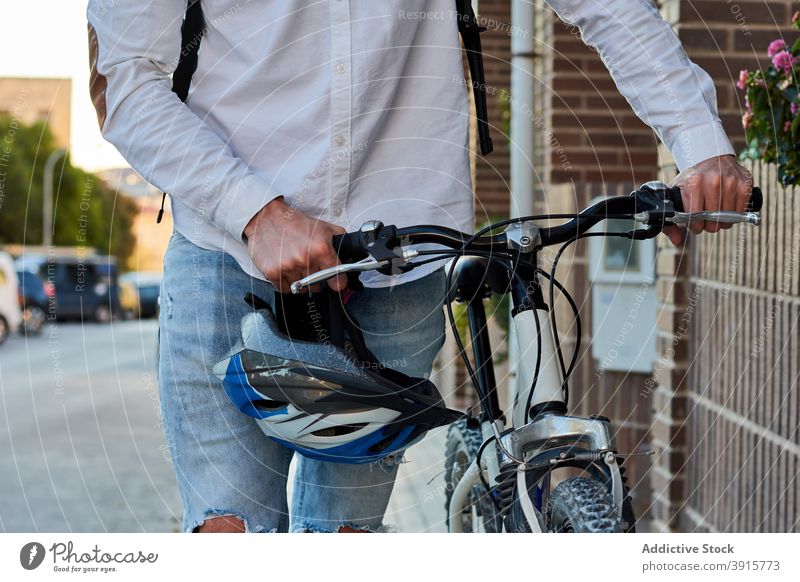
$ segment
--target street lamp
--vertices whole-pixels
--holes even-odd
[[[43,245],[47,247],[52,245],[53,229],[53,174],[56,161],[68,152],[65,148],[61,148],[52,152],[47,159],[44,170],[43,199]]]

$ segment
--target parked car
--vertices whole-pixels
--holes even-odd
[[[18,292],[18,281],[16,272],[12,258],[7,252],[0,252],[0,344],[4,343],[10,334],[17,330],[22,321],[22,314],[19,303]]]
[[[136,296],[137,308],[135,314],[142,318],[150,318],[158,316],[159,306],[159,297],[162,277],[160,273],[146,272],[131,272],[120,276],[121,295],[125,297],[123,308],[127,311],[130,300],[131,293],[128,289],[128,286],[132,286],[135,291]]]
[[[42,331],[47,316],[48,310],[52,307],[55,313],[55,286],[49,281],[43,281],[35,272],[20,270],[17,274],[19,285],[19,300],[23,318],[22,322],[21,331],[26,334],[38,334]]]
[[[86,319],[102,322],[107,322],[120,313],[119,294],[116,259],[110,256],[100,255],[58,255],[50,256],[27,253],[16,261],[20,269],[34,272],[43,280],[52,282],[55,287],[56,302],[56,315],[58,319]]]
[[[126,319],[133,319],[139,317],[139,297],[137,288],[132,282],[124,280],[124,275],[120,277],[119,284],[119,290],[120,306],[123,314]]]

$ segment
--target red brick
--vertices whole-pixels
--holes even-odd
[[[567,152],[566,156],[570,164],[575,167],[579,166],[593,168],[615,165],[619,165],[619,156],[614,152],[595,152],[591,153],[583,152]],[[560,163],[558,156],[554,153],[552,157],[554,163]]]
[[[596,183],[621,182],[636,181],[636,171],[609,170],[605,171],[593,171],[586,171],[585,177],[586,181]]]
[[[553,82],[553,90],[556,92],[568,90],[581,91],[591,95],[596,95],[611,91],[616,91],[616,87],[612,79],[608,78],[607,79],[591,80],[584,78],[577,78],[565,77],[561,75],[555,75]]]
[[[738,27],[742,23],[748,26],[756,24],[763,24],[788,23],[789,14],[787,4],[780,2],[750,2],[744,1],[732,3],[722,2],[718,0],[682,0],[680,7],[680,16],[681,22],[719,23]]]
[[[652,152],[637,152],[635,151],[623,152],[622,157],[623,163],[627,163],[637,167],[646,167],[653,170],[654,174],[657,167],[658,157],[655,148],[653,148]]]
[[[553,169],[551,173],[551,180],[553,184],[567,183],[575,181],[580,181],[582,176],[580,172],[574,170],[570,171],[557,169]]]
[[[759,61],[753,58],[741,57],[710,57],[704,56],[702,57],[693,57],[693,61],[718,81],[724,81],[725,79],[738,80],[740,70],[745,69],[754,69],[759,67]],[[762,65],[768,64],[768,60],[763,60]]]
[[[699,50],[705,50],[717,52],[721,52],[728,49],[728,29],[714,28],[709,29],[703,28],[695,28],[681,27],[679,31],[679,37],[687,52],[691,53],[692,49]]]
[[[595,146],[611,146],[631,149],[632,148],[643,147],[651,148],[657,146],[656,138],[651,134],[639,134],[627,133],[623,135],[619,133],[609,133],[593,132],[587,134],[587,140],[590,145]]]
[[[583,145],[585,141],[582,133],[568,133],[564,131],[559,127],[555,134],[556,139],[561,146],[576,146]]]
[[[599,96],[595,95],[586,97],[587,107],[591,109],[598,109],[615,111],[621,109],[626,110],[630,110],[630,106],[626,99],[617,93]]]
[[[584,107],[586,98],[581,94],[571,94],[563,93],[561,94],[553,95],[553,110],[570,108],[573,109],[578,109]]]

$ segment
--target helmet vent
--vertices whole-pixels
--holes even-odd
[[[286,402],[275,401],[271,400],[260,399],[258,400],[253,400],[252,403],[254,407],[261,410],[272,411],[279,409],[288,405]]]
[[[351,424],[339,425],[320,429],[311,433],[312,435],[320,437],[333,437],[351,434],[367,426],[368,423],[357,423],[355,424]]]

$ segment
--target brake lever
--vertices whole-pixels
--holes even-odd
[[[634,215],[633,219],[637,222],[645,224],[651,224],[655,221],[681,226],[687,225],[692,222],[700,220],[721,223],[747,223],[756,226],[760,225],[761,217],[758,212],[709,211],[701,211],[692,213],[678,212],[672,212],[672,216],[666,216],[651,212],[641,212]]]
[[[309,287],[335,277],[341,274],[345,274],[351,272],[361,272],[379,269],[389,264],[391,260],[378,260],[371,257],[368,257],[354,263],[342,264],[327,268],[311,274],[302,279],[291,284],[290,290],[292,294],[299,294],[303,288]],[[420,253],[414,249],[402,249],[403,258],[404,262],[414,258]]]
[[[668,221],[676,225],[686,225],[691,222],[700,220],[721,223],[747,223],[755,226],[759,226],[762,218],[758,212],[713,211],[701,211],[692,213],[676,212]]]

